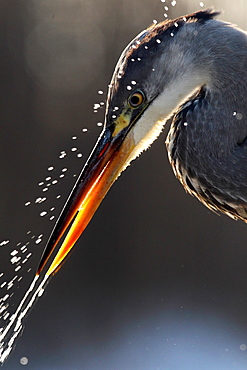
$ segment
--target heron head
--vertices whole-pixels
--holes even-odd
[[[37,274],[41,272],[55,247],[69,226],[71,226],[59,250],[47,272],[48,276],[55,273],[94,214],[99,205],[113,183],[130,162],[135,158],[155,140],[163,128],[165,120],[171,115],[178,105],[197,84],[196,79],[199,75],[199,86],[203,77],[199,74],[195,74],[195,78],[191,78],[193,72],[186,57],[186,49],[176,47],[182,43],[176,41],[178,34],[183,35],[182,30],[188,23],[203,22],[217,14],[211,11],[201,11],[189,16],[179,18],[175,20],[153,25],[139,34],[124,50],[116,66],[109,88],[106,109],[104,128],[59,218],[51,235],[39,266]],[[184,75],[183,88],[177,91],[177,77]],[[187,75],[183,72],[187,69]]]
[[[200,61],[195,62],[193,54],[188,46],[188,35],[197,39],[198,27],[220,13],[209,10],[197,12],[193,14],[170,21],[166,21],[152,25],[134,38],[122,53],[117,64],[109,87],[105,119],[105,130],[111,132],[112,138],[121,142],[132,140],[131,150],[123,167],[124,168],[137,156],[144,150],[148,148],[161,132],[166,121],[183,101],[199,87],[207,81],[208,77],[205,59],[203,68],[205,72],[201,71]]]

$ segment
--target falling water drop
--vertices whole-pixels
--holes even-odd
[[[47,211],[42,211],[40,214],[41,217],[44,217],[47,213]]]
[[[20,360],[20,364],[23,365],[27,365],[28,363],[28,358],[26,357],[22,357]]]
[[[0,242],[0,247],[7,245],[9,242],[9,240],[2,240],[4,241]]]

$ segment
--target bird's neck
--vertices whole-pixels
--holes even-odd
[[[147,149],[160,134],[167,120],[177,111],[180,106],[190,99],[193,94],[204,86],[211,98],[207,118],[202,111],[194,118],[197,124],[196,131],[206,133],[206,141],[212,140],[208,144],[216,154],[217,143],[215,139],[228,131],[225,149],[231,149],[235,144],[235,138],[240,132],[240,141],[247,134],[246,118],[236,124],[236,117],[242,117],[238,113],[243,115],[243,106],[246,100],[247,68],[247,42],[245,33],[217,21],[208,21],[204,28],[198,29],[192,27],[204,27],[200,25],[189,24],[183,27],[169,47],[168,51],[164,53],[164,57],[158,58],[157,65],[154,65],[154,70],[165,70],[163,85],[164,89],[152,102],[133,129],[135,148],[128,159],[126,165],[140,154],[143,150]],[[160,80],[162,76],[158,73],[153,73],[146,81],[147,86],[143,86],[147,91],[160,85]]]

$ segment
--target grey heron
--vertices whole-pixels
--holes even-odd
[[[69,228],[62,244],[45,274],[50,275],[55,273],[91,219],[99,205],[111,186],[125,168],[144,150],[148,148],[161,132],[168,118],[174,116],[166,143],[169,159],[175,174],[187,192],[196,197],[212,210],[222,212],[235,219],[247,220],[247,34],[231,24],[214,19],[220,13],[209,9],[157,24],[153,24],[133,39],[123,52],[116,66],[109,88],[106,109],[104,128],[69,197],[56,223],[38,267],[37,276],[44,269],[54,249]]]

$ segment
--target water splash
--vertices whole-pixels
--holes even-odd
[[[15,312],[11,317],[8,324],[4,327],[0,329],[0,363],[3,364],[13,348],[15,340],[23,329],[23,321],[27,315],[28,311],[32,308],[34,304],[37,300],[43,293],[46,286],[50,280],[51,276],[46,275],[42,276],[35,276],[24,296],[17,308]]]

